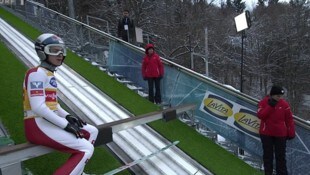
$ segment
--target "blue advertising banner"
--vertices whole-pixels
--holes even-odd
[[[165,74],[161,82],[161,86],[162,100],[172,106],[176,106],[184,104],[196,104],[197,108],[194,112],[195,121],[213,131],[217,133],[246,151],[262,160],[262,149],[261,142],[259,138],[258,131],[260,124],[260,120],[256,117],[257,105],[258,100],[254,99],[209,78],[167,60],[163,59],[165,66]],[[109,70],[119,73],[135,83],[135,85],[143,88],[143,91],[147,93],[148,89],[146,81],[144,81],[141,75],[141,64],[144,54],[143,50],[129,49],[129,47],[116,42],[111,41],[108,62],[108,66]],[[310,130],[300,125],[296,125],[296,133],[297,137],[293,140],[287,143],[287,163],[289,174],[299,175],[309,174],[310,170],[310,138]]]

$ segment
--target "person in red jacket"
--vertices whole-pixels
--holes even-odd
[[[155,53],[153,44],[147,44],[145,48],[145,55],[142,62],[142,73],[143,79],[148,81],[148,89],[149,101],[154,102],[152,103],[160,104],[161,102],[160,82],[164,74],[164,67],[158,54]],[[155,85],[155,97],[154,94],[154,83]]]
[[[258,117],[261,121],[259,132],[262,143],[263,152],[264,170],[266,175],[272,175],[273,171],[273,155],[275,154],[276,165],[276,169],[277,175],[287,175],[286,158],[286,143],[287,139],[293,139],[295,136],[295,129],[294,122],[291,110],[289,104],[283,98],[284,93],[284,89],[280,86],[273,85],[270,91],[270,94],[261,100],[258,105],[258,111],[257,113]]]

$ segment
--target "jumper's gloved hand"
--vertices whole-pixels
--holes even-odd
[[[81,128],[84,126],[82,125],[86,125],[86,122],[80,118],[76,116],[68,115],[65,117],[68,122],[73,125],[75,125]]]
[[[73,134],[77,137],[75,138],[84,138],[84,136],[82,132],[80,132],[80,128],[77,126],[73,124],[68,123],[66,127],[65,126],[64,130]]]
[[[276,99],[270,98],[269,97],[268,103],[271,107],[275,107],[278,102],[279,101],[274,100]]]

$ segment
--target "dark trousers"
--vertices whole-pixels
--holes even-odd
[[[148,89],[149,101],[157,103],[161,103],[161,99],[160,84],[160,78],[148,78]],[[155,85],[155,96],[154,93],[154,83]]]
[[[279,175],[287,175],[286,158],[286,137],[277,137],[262,135],[260,135],[260,136],[262,143],[263,151],[263,155],[264,167],[265,175],[272,175],[273,171],[273,158],[275,154],[276,166],[276,174]]]
[[[129,41],[128,38],[127,31],[125,29],[122,36],[122,40],[123,40],[127,42]]]

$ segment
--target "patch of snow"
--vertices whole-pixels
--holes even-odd
[[[105,68],[100,66],[99,69],[102,71],[106,71],[108,69]]]
[[[217,135],[217,141],[220,142],[225,142],[227,140],[225,138],[220,135]]]
[[[109,51],[105,51],[103,52],[106,59],[107,58],[108,58]]]
[[[92,62],[91,64],[95,66],[96,66],[100,65],[96,62]]]
[[[223,84],[223,86],[224,86],[235,91],[239,92],[241,91],[237,89],[230,85]]]

